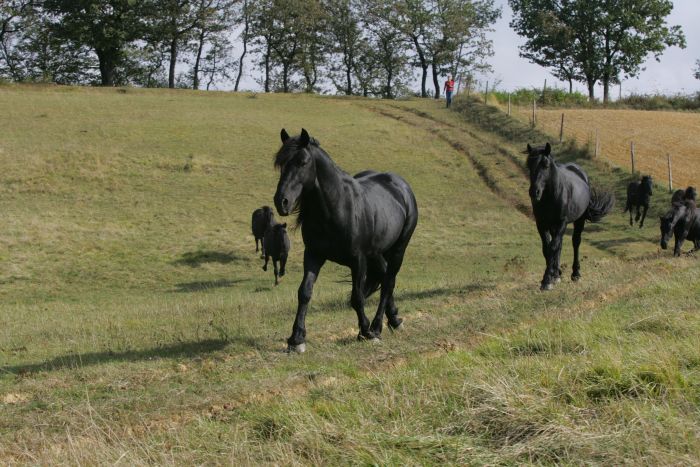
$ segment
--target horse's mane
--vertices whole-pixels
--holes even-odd
[[[299,149],[301,149],[298,143],[299,136],[289,138],[282,146],[275,155],[273,159],[275,168],[281,168],[291,159],[292,159]],[[320,149],[320,143],[314,138],[310,138],[309,144]]]

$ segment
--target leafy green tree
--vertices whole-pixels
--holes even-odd
[[[51,28],[59,39],[90,47],[97,55],[102,86],[111,86],[115,84],[118,67],[124,63],[126,47],[132,42],[143,37],[145,24],[144,20],[146,0],[45,0],[43,7],[53,18]]]
[[[360,15],[359,2],[351,0],[326,0],[324,4],[328,20],[328,45],[330,50],[331,60],[330,64],[331,78],[338,91],[349,95],[353,95],[353,76],[357,60],[360,55],[361,42],[363,38]],[[334,75],[342,75],[342,79],[336,80]],[[341,85],[340,81],[345,81]]]
[[[604,89],[604,101],[608,102],[610,85],[622,79],[637,76],[647,58],[652,55],[657,61],[665,49],[671,46],[685,47],[685,38],[680,26],[670,26],[665,22],[673,7],[672,1],[667,0],[508,0],[514,14],[511,25],[517,33],[526,38],[526,42],[521,48],[521,55],[535,63],[552,68],[558,78],[584,81],[588,88],[590,100],[594,98],[594,86],[601,81]]]

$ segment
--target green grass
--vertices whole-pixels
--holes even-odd
[[[645,230],[629,229],[619,211],[584,233],[582,282],[565,281],[552,293],[537,292],[543,266],[536,228],[527,214],[527,183],[520,153],[526,141],[546,138],[482,106],[451,113],[429,99],[392,102],[307,96],[0,86],[0,163],[0,204],[4,221],[0,234],[0,456],[3,463],[242,464],[416,464],[623,463],[690,464],[698,461],[700,362],[697,260],[658,252],[656,214],[666,203],[658,197]],[[356,318],[349,306],[349,272],[330,263],[322,271],[307,320],[308,353],[290,356],[282,352],[292,324],[303,249],[299,231],[293,233],[289,273],[279,287],[260,268],[249,226],[252,209],[270,203],[278,178],[271,161],[283,126],[295,134],[304,126],[348,173],[370,168],[399,172],[414,186],[421,219],[397,283],[397,302],[407,325],[403,333],[386,333],[380,345],[356,342]],[[580,160],[596,183],[621,193],[628,176],[587,160]],[[581,156],[575,148],[556,148],[565,160]],[[571,264],[570,239],[566,239],[563,263]]]

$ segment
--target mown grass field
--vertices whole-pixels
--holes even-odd
[[[673,258],[658,249],[656,214],[664,210],[669,198],[658,191],[646,229],[629,229],[620,209],[584,234],[581,283],[566,280],[551,294],[537,291],[543,267],[536,229],[528,214],[527,184],[521,153],[524,143],[546,137],[485,108],[457,105],[454,113],[431,101],[388,102],[295,95],[272,95],[0,86],[0,207],[4,217],[0,233],[0,461],[4,464],[515,464],[519,463],[688,464],[700,462],[700,331],[696,257]],[[274,288],[272,274],[261,271],[249,225],[252,209],[270,203],[278,178],[271,164],[282,126],[296,134],[303,125],[349,173],[368,168],[397,171],[412,184],[419,203],[420,221],[397,284],[397,301],[406,325],[403,333],[386,333],[380,345],[356,342],[356,316],[349,306],[348,272],[329,263],[321,272],[307,320],[307,354],[283,354],[294,315],[303,249],[299,232],[293,234],[288,276]],[[597,184],[621,193],[629,175],[596,162],[580,160]],[[575,148],[557,147],[562,159],[576,158]],[[567,237],[562,263],[571,263],[570,241]]]
[[[684,112],[600,109],[563,109],[541,108],[537,110],[537,127],[558,140],[562,112],[565,117],[565,139],[574,141],[581,146],[589,146],[593,152],[596,130],[599,138],[599,157],[615,166],[631,171],[631,142],[635,143],[635,170],[647,174],[651,174],[660,185],[668,188],[668,173],[667,154],[671,155],[674,188],[700,184],[700,113]],[[512,106],[512,115],[524,122],[531,122],[532,108]]]

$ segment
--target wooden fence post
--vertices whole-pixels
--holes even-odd
[[[632,174],[635,174],[635,148],[634,141],[631,141],[631,162]]]
[[[669,193],[672,193],[673,189],[672,172],[672,166],[670,153],[667,153],[668,171],[668,173]]]
[[[562,113],[561,118],[560,133],[559,138],[559,142],[561,143],[563,142],[564,126],[564,113]]]
[[[596,129],[595,134],[595,140],[594,155],[594,159],[597,159],[599,155],[599,133],[598,129]]]
[[[536,101],[537,100],[533,99],[532,110],[532,126],[535,127],[536,125]]]
[[[511,95],[512,94],[508,93],[508,116],[511,116]]]

